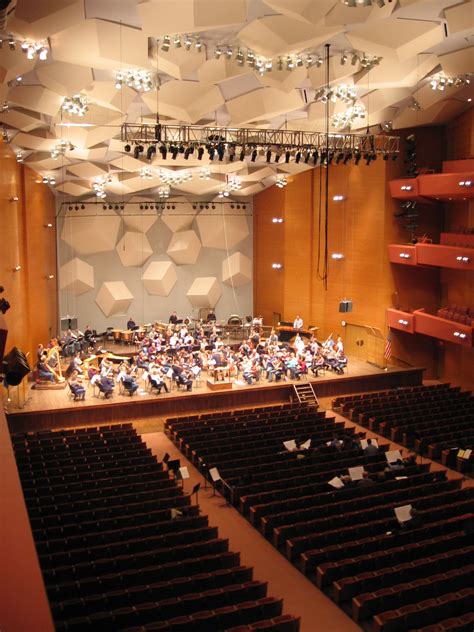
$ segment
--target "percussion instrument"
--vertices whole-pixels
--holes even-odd
[[[315,336],[319,328],[317,327],[312,327],[308,329],[297,329],[293,327],[287,326],[279,326],[275,328],[277,333],[278,333],[279,337],[282,342],[289,342],[292,338],[298,334],[303,337],[312,338],[310,337]]]
[[[122,331],[121,332],[121,338],[122,342],[127,343],[125,344],[130,344],[132,340],[132,336],[134,332],[131,330],[124,330]]]
[[[111,332],[113,335],[114,341],[115,343],[120,342],[121,338],[122,330],[115,329]]]

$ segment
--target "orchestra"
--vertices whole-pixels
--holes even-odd
[[[54,382],[64,381],[61,371],[61,358],[71,358],[66,374],[70,384],[73,375],[73,385],[79,387],[79,381],[84,380],[97,385],[106,398],[112,397],[116,385],[121,392],[132,395],[138,391],[140,382],[151,391],[169,393],[172,382],[191,392],[194,384],[203,370],[216,382],[230,380],[249,385],[263,381],[276,382],[284,380],[299,380],[304,374],[318,377],[321,371],[330,371],[342,375],[347,364],[342,338],[331,333],[323,343],[317,341],[314,328],[310,338],[302,336],[299,328],[292,342],[281,342],[277,329],[272,328],[266,338],[261,317],[257,317],[246,331],[246,335],[240,344],[229,345],[224,342],[222,328],[216,321],[191,323],[180,321],[174,311],[166,324],[158,322],[138,327],[130,316],[126,331],[131,335],[140,332],[133,340],[137,352],[129,355],[119,356],[96,346],[97,333],[87,324],[85,333],[68,329],[61,340],[52,339],[46,350],[40,344],[37,351],[39,379]],[[298,316],[294,321],[298,325],[302,319]],[[122,336],[120,342],[127,342]]]

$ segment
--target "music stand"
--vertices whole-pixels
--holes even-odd
[[[170,457],[169,453],[166,452],[162,460],[163,463],[167,465],[170,459]]]
[[[197,483],[193,488],[190,494],[189,495],[191,498],[195,493],[196,497],[196,505],[198,506],[199,504],[198,499],[198,495],[200,488],[201,484],[199,483]]]
[[[168,471],[172,471],[174,474],[175,478],[177,478],[177,472],[179,471],[180,465],[180,461],[179,459],[175,459],[173,460],[169,460],[167,464],[168,466]]]

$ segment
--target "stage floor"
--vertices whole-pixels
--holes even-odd
[[[94,387],[87,382],[86,397],[84,401],[73,401],[70,396],[68,387],[58,390],[39,390],[31,383],[10,389],[8,402],[8,395],[4,389],[4,404],[7,414],[43,412],[70,409],[75,411],[85,408],[123,403],[128,403],[140,401],[163,401],[168,399],[187,398],[194,397],[198,394],[215,394],[207,385],[207,373],[202,372],[199,385],[194,384],[191,392],[173,389],[168,394],[163,391],[159,395],[145,390],[143,382],[139,382],[139,390],[132,398],[127,394],[119,394],[117,386],[113,397],[108,401],[94,393]],[[381,375],[400,371],[400,367],[390,367],[386,370],[372,365],[356,358],[349,358],[348,368],[342,376],[330,371],[323,372],[317,379],[312,374],[309,378],[318,392],[318,384],[358,377]],[[287,386],[307,381],[308,377],[304,376],[298,381],[289,379],[278,382],[269,382],[264,378],[252,385],[248,385],[242,380],[233,380],[232,391],[242,393],[256,389],[271,388],[278,386]]]

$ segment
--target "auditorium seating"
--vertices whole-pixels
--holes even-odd
[[[445,472],[431,472],[429,463],[415,465],[407,463],[402,469],[390,470],[385,455],[388,445],[380,441],[378,454],[365,456],[352,429],[310,405],[289,404],[252,410],[238,410],[166,420],[165,427],[171,438],[207,477],[210,468],[217,468],[220,479],[215,484],[221,491],[279,551],[323,590],[361,626],[382,632],[403,631],[429,623],[434,624],[454,617],[460,627],[463,616],[469,622],[469,599],[474,567],[468,563],[473,547],[469,533],[474,515],[474,489],[461,487],[461,480],[447,480]],[[413,387],[402,391],[402,404],[422,398],[436,409],[446,398],[470,406],[470,396],[446,385],[431,388]],[[334,404],[355,415],[364,415],[366,408],[389,407],[388,401],[398,402],[399,390],[338,399]],[[327,483],[335,476],[344,477],[354,466],[363,466],[370,480],[362,484],[345,479],[345,487],[337,490]],[[400,526],[393,509],[408,504],[417,509],[417,521]],[[288,452],[282,443],[292,439],[300,443],[311,438],[311,449]],[[336,435],[345,440],[338,448],[328,445]]]
[[[459,388],[452,388],[448,383],[429,386],[419,386],[338,398],[333,401],[333,409],[338,411],[372,430],[382,434],[432,459],[442,460],[444,455],[444,464],[469,472],[472,467],[472,453],[463,454],[466,449],[471,450],[474,444],[474,399],[469,392],[461,392]],[[459,460],[455,458],[462,448]]]
[[[253,579],[253,568],[241,565],[239,553],[228,551],[228,540],[220,538],[217,530],[190,500],[175,480],[136,433],[130,423],[93,428],[12,435],[12,440],[36,546],[56,629],[64,632],[94,629],[119,630],[191,630],[262,629],[283,632],[298,632],[299,618],[282,613],[282,600],[267,596],[267,583]]]

